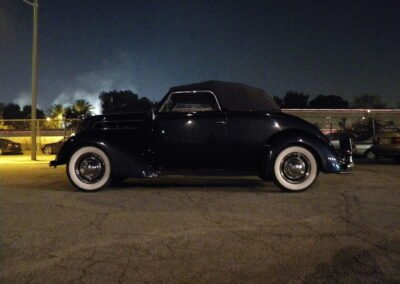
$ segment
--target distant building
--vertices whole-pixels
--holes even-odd
[[[372,118],[380,124],[383,125],[391,125],[400,128],[400,109],[282,109],[283,112],[301,117],[302,118],[319,127],[324,133],[334,132],[343,128],[343,124],[345,124],[346,128],[350,129],[355,123]]]

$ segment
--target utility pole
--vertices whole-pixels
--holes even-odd
[[[37,130],[36,123],[37,115],[36,117],[37,97],[37,80],[38,58],[38,16],[39,0],[32,0],[33,2],[26,0],[22,0],[26,3],[33,7],[33,34],[32,57],[32,92],[31,115],[31,143],[32,147],[31,154],[31,159],[36,161],[36,152],[37,148],[36,141]]]

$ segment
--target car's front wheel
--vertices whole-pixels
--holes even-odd
[[[96,147],[89,146],[80,148],[72,155],[67,164],[67,175],[72,184],[80,190],[88,192],[96,191],[108,185],[110,181],[111,173],[111,166],[109,158],[104,151]]]
[[[297,192],[304,191],[312,185],[318,176],[318,165],[314,154],[304,147],[298,146],[291,146],[286,148],[285,148],[279,152],[274,162],[274,168],[273,170],[275,183],[283,190],[287,192]]]

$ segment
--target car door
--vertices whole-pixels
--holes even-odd
[[[244,112],[237,111],[228,113],[227,120],[227,144],[226,151],[230,154],[226,156],[230,168],[235,169],[256,168],[260,166],[260,162],[265,153],[265,142],[273,132],[273,126],[274,124],[270,117],[262,113],[250,112]]]
[[[182,168],[189,169],[212,168],[221,168],[224,162],[225,148],[227,136],[226,121],[226,113],[222,112],[215,94],[210,91],[185,91],[183,92],[174,92],[170,93],[164,103],[156,113],[154,130],[155,140],[155,163],[164,168]]]

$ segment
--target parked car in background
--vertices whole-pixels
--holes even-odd
[[[44,145],[41,150],[42,150],[43,154],[47,155],[56,154],[58,153],[61,147],[65,141],[66,139],[64,138],[58,141],[53,143],[49,143]]]
[[[96,191],[108,185],[113,179],[120,180],[129,177],[156,177],[162,174],[188,174],[211,172],[252,174],[266,180],[273,180],[283,191],[296,192],[305,190],[313,184],[320,171],[327,173],[340,173],[352,167],[350,143],[344,143],[343,156],[336,156],[333,146],[323,133],[313,125],[300,118],[283,113],[275,103],[273,99],[260,89],[241,84],[216,81],[210,81],[195,84],[172,87],[157,107],[152,112],[105,115],[88,117],[82,121],[75,136],[68,139],[62,146],[54,161],[49,162],[51,167],[66,164],[68,178],[73,185],[83,191]]]
[[[21,145],[22,144],[14,142],[8,139],[0,138],[0,155],[5,154],[22,154],[22,150]]]
[[[366,156],[368,159],[375,160],[381,157],[386,157],[393,158],[396,162],[400,163],[400,130],[396,131],[390,131],[378,133],[375,138],[373,146],[367,150]]]
[[[373,145],[373,135],[370,133],[366,134],[362,134],[354,137],[353,142],[354,145],[353,150],[353,155],[360,157],[366,157],[367,152]]]
[[[370,133],[357,135],[353,134],[337,132],[333,133],[331,133],[327,135],[328,138],[331,142],[336,150],[339,151],[340,149],[340,140],[342,136],[350,137],[352,141],[352,152],[353,156],[362,157],[366,157],[368,151],[373,145],[373,135]]]

